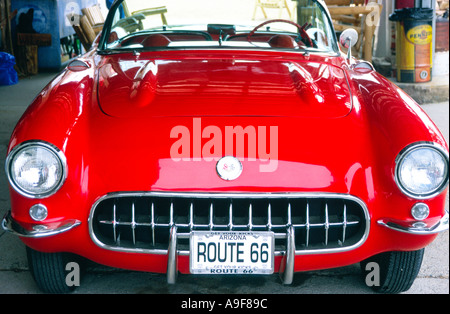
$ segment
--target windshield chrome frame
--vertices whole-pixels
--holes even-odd
[[[107,40],[111,32],[112,24],[117,9],[124,0],[115,0],[110,8],[102,30],[97,48],[98,54],[109,54],[120,53],[133,52],[137,50],[136,48],[122,48],[118,49],[114,48],[106,48]],[[340,54],[339,48],[337,44],[337,38],[336,34],[331,18],[329,11],[326,5],[323,0],[313,0],[321,9],[326,16],[331,32],[331,43],[329,51],[319,51],[317,52],[328,54]],[[309,53],[315,53],[314,49],[303,49],[295,51],[291,49],[279,49],[278,47],[277,51],[288,51],[300,53],[304,53],[306,51]],[[184,47],[170,48],[164,47],[164,50],[179,50],[192,49],[193,47]],[[243,50],[243,47],[227,47],[227,49],[235,49]],[[211,47],[196,47],[194,48],[198,50],[203,49],[213,48]],[[144,50],[145,51],[161,51],[161,49],[156,49],[152,49]],[[143,50],[141,47],[139,50]]]

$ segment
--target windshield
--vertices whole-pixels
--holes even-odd
[[[105,24],[104,31],[100,47],[106,51],[137,50],[155,50],[199,47],[216,48],[279,49],[336,52],[337,48],[335,36],[328,17],[323,8],[316,0],[123,0],[119,0],[112,6]]]

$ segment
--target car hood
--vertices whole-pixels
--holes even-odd
[[[325,63],[302,61],[292,61],[281,59],[261,60],[253,58],[181,58],[174,60],[159,58],[151,59],[109,56],[99,68],[98,79],[98,98],[101,109],[107,115],[126,118],[150,116],[277,116],[334,118],[346,116],[352,109],[349,87],[344,71],[338,67]]]

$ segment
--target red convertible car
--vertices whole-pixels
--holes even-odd
[[[2,221],[3,228],[17,234],[26,245],[31,272],[40,288],[48,292],[65,292],[74,289],[66,283],[67,262],[78,256],[112,267],[167,274],[168,283],[175,283],[177,274],[231,275],[280,274],[282,284],[291,284],[294,273],[361,263],[363,271],[379,270],[372,286],[377,291],[395,293],[409,289],[421,266],[424,249],[440,232],[448,229],[448,213],[445,208],[449,166],[448,146],[438,129],[420,107],[403,91],[375,71],[370,64],[341,51],[325,4],[318,0],[298,0],[286,19],[262,19],[263,12],[251,2],[198,0],[194,1],[157,1],[117,0],[111,7],[102,31],[90,50],[69,64],[35,99],[18,123],[11,137],[6,163],[6,171],[10,185],[11,208]],[[340,35],[341,45],[351,48],[356,34],[349,30]]]

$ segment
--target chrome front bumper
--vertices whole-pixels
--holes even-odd
[[[410,234],[421,235],[427,235],[439,233],[445,231],[449,229],[449,214],[446,210],[444,215],[437,223],[431,224],[424,221],[403,222],[395,221],[391,220],[387,218],[378,220],[378,224],[393,230]]]
[[[37,224],[27,229],[22,226],[12,218],[10,210],[7,212],[1,223],[3,229],[16,235],[23,237],[39,238],[56,235],[70,230],[81,224],[80,221],[73,219],[51,224]],[[427,235],[438,233],[448,230],[449,226],[449,215],[447,211],[443,218],[437,223],[431,226],[424,223],[417,222],[405,224],[401,224],[385,219],[378,220],[378,224],[399,232],[405,232],[410,234]],[[293,279],[294,271],[294,258],[296,254],[295,245],[294,228],[290,225],[287,229],[287,246],[284,254],[280,272],[281,279],[284,284],[291,284]],[[177,256],[179,253],[177,247],[178,238],[185,236],[176,232],[177,228],[174,224],[170,230],[169,244],[167,252],[168,256],[167,273],[167,280],[169,284],[175,284],[177,275]]]
[[[73,219],[65,220],[60,222],[48,224],[37,224],[27,228],[21,225],[16,221],[12,217],[9,210],[2,220],[1,224],[3,229],[16,235],[22,237],[35,238],[39,238],[51,236],[66,232],[81,224],[81,222],[77,220]]]

